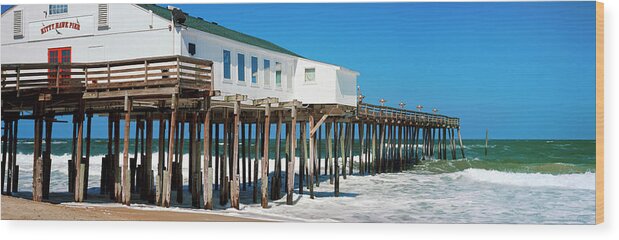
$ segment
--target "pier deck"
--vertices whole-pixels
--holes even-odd
[[[87,199],[92,116],[97,115],[108,118],[108,151],[102,161],[100,193],[115,201],[128,205],[137,198],[168,208],[173,202],[183,202],[181,193],[179,199],[171,200],[171,192],[183,193],[183,164],[189,164],[189,190],[194,208],[213,209],[212,191],[220,191],[219,204],[225,205],[230,201],[232,207],[238,208],[240,191],[253,191],[253,201],[267,208],[269,200],[279,199],[287,193],[287,203],[291,205],[294,187],[302,195],[308,189],[310,197],[314,198],[313,187],[320,184],[319,175],[329,175],[329,184],[333,184],[335,197],[339,195],[340,178],[355,174],[359,175],[403,171],[427,158],[456,159],[458,146],[455,135],[456,129],[462,158],[464,153],[460,136],[460,120],[454,117],[358,102],[356,107],[331,104],[305,104],[296,100],[282,102],[276,98],[251,99],[239,94],[222,96],[213,83],[213,62],[181,56],[169,56],[106,62],[61,64],[3,64],[1,77],[3,134],[2,139],[2,194],[17,192],[18,168],[16,163],[18,123],[21,119],[34,119],[33,200],[40,201],[49,197],[52,151],[52,127],[57,121],[56,116],[73,115],[73,154],[69,163],[69,190],[77,203]],[[154,133],[158,133],[160,151],[157,159],[152,159]],[[268,156],[272,129],[276,136],[275,156]],[[189,159],[183,159],[185,139],[189,140]],[[268,159],[276,158],[274,171],[269,171]],[[135,141],[135,149],[129,149],[129,141]],[[159,129],[154,129],[154,121],[159,121]],[[360,153],[354,161],[353,149]],[[136,122],[135,129],[131,129],[130,121]],[[124,136],[120,136],[120,127],[124,128]]]

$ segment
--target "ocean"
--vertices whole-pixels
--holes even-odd
[[[333,197],[333,185],[329,184],[328,176],[321,176],[320,186],[314,189],[317,198],[311,200],[306,190],[304,195],[294,194],[295,205],[285,205],[285,195],[279,200],[269,202],[270,208],[264,209],[251,201],[252,187],[241,193],[241,211],[214,203],[217,213],[275,220],[311,222],[383,222],[406,223],[512,223],[535,224],[595,224],[595,140],[491,140],[488,147],[488,156],[484,155],[485,144],[483,140],[464,140],[466,159],[450,160],[427,160],[401,173],[386,173],[373,176],[359,176],[356,171],[354,175],[340,181],[340,197]],[[67,164],[72,152],[69,139],[57,139],[52,142],[52,182],[50,187],[52,192],[67,192]],[[23,139],[18,142],[19,191],[31,192],[33,140]],[[98,194],[101,157],[106,154],[107,139],[92,140],[89,194]],[[186,202],[173,208],[180,211],[206,211],[185,209],[191,204]],[[156,168],[158,145],[154,139],[153,167]],[[157,208],[159,207],[133,203],[135,208]],[[187,185],[187,164],[183,164],[185,181]],[[130,157],[133,157],[133,146],[130,146]],[[216,191],[213,199],[218,199]],[[356,149],[354,155],[358,157]]]

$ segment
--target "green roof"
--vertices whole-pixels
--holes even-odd
[[[199,18],[188,15],[184,25],[202,31],[240,42],[266,49],[294,56],[301,57],[301,56],[293,52],[268,41],[245,34],[226,28],[215,23],[209,22]],[[171,19],[171,11],[166,8],[153,4],[137,4],[141,7],[151,11],[155,14],[166,19]]]

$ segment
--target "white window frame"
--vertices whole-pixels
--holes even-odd
[[[311,84],[316,83],[316,68],[314,67],[308,67],[304,68],[304,82],[307,84]],[[308,70],[311,70],[311,75],[308,75]],[[310,77],[311,77],[311,79],[307,78]]]
[[[65,15],[68,14],[68,4],[49,4],[48,7],[48,15],[51,16]],[[58,9],[58,7],[65,6],[66,6],[65,9],[67,11],[54,13],[52,11],[52,6],[56,6],[57,8],[55,9]]]
[[[225,82],[231,82],[231,81],[233,78],[233,67],[232,62],[233,62],[232,58],[233,54],[232,51],[224,48],[221,50],[222,56],[222,78],[224,81]],[[229,55],[229,60],[228,65],[229,63],[229,69],[230,73],[229,74],[229,78],[226,78],[225,75],[225,64],[226,66],[225,59],[225,52],[227,51]]]

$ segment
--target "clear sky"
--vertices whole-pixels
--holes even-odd
[[[440,113],[461,118],[463,139],[483,138],[487,127],[492,138],[519,139],[595,139],[595,2],[528,2],[506,3],[475,2],[471,3],[376,3],[354,4],[251,4],[197,5],[173,4],[191,15],[200,17],[238,31],[268,40],[308,58],[339,65],[361,72],[358,81],[367,102],[377,104],[379,98],[386,98],[388,105],[395,106],[402,100],[411,108],[421,103],[426,111],[436,107]],[[96,119],[93,136],[105,137],[106,119]],[[54,128],[55,137],[70,137],[70,123],[64,128]],[[24,121],[20,126],[20,135],[32,137],[31,123]]]

